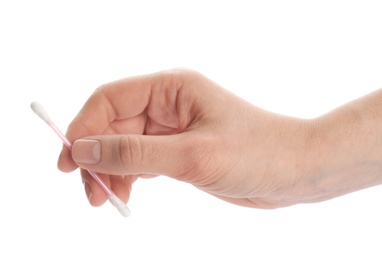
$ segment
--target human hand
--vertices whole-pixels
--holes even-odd
[[[331,182],[333,186],[321,187],[321,183],[328,183],[326,178],[322,178],[319,170],[322,157],[317,157],[324,145],[316,144],[318,120],[305,120],[288,117],[262,110],[234,95],[198,73],[184,70],[172,70],[143,76],[127,78],[104,85],[96,90],[70,125],[67,132],[68,139],[74,143],[72,154],[64,146],[58,162],[59,169],[66,172],[72,171],[78,167],[98,172],[107,185],[126,203],[129,199],[132,183],[139,177],[163,175],[189,183],[202,190],[228,202],[248,207],[271,208],[281,207],[303,202],[312,202],[330,198],[340,193],[330,192],[337,183]],[[90,176],[82,169],[82,176],[90,203],[96,206],[104,203],[107,197]]]

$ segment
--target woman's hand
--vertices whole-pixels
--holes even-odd
[[[64,146],[57,165],[62,171],[69,172],[79,167],[98,172],[109,187],[126,203],[129,198],[132,184],[139,177],[164,175],[190,184],[221,199],[238,205],[263,208],[273,208],[291,205],[297,203],[318,201],[339,195],[335,182],[327,181],[338,175],[322,174],[321,165],[330,165],[331,160],[321,153],[328,147],[319,142],[328,133],[317,129],[328,129],[326,117],[314,120],[304,120],[283,116],[268,112],[254,106],[234,95],[198,73],[184,70],[172,70],[143,76],[127,78],[101,86],[96,90],[70,125],[67,132],[68,139],[74,143],[72,154]],[[83,169],[82,176],[90,203],[96,206],[104,203],[108,197],[98,185]],[[341,155],[340,142],[335,156]],[[332,170],[324,167],[326,172]],[[328,186],[322,187],[325,182]]]

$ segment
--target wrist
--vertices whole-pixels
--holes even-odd
[[[382,183],[382,118],[377,111],[382,111],[382,102],[378,102],[377,96],[373,94],[347,104],[319,118],[310,121],[310,137],[306,159],[310,173],[310,180],[306,180],[307,194],[307,198],[312,201],[319,201],[337,197],[358,190],[378,185]],[[382,101],[382,97],[378,100]]]

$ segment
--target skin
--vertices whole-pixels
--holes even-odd
[[[61,171],[70,172],[80,167],[87,196],[91,205],[96,206],[102,205],[108,199],[99,186],[83,169],[88,169],[99,173],[103,180],[124,202],[128,202],[133,184],[136,179],[163,175],[188,183],[218,198],[237,205],[268,209],[288,206],[300,203],[319,202],[382,183],[382,112],[382,89],[340,107],[315,119],[298,119],[269,112],[255,106],[236,96],[197,72],[186,70],[173,70],[123,79],[100,86],[90,97],[68,128],[66,136],[74,143],[72,153],[64,146],[58,161],[58,167]],[[95,140],[99,141],[100,161],[94,162],[94,155],[86,148],[81,140]],[[84,162],[85,157],[93,160]]]

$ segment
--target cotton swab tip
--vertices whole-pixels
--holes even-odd
[[[40,103],[36,102],[32,102],[30,106],[34,113],[36,114],[49,125],[52,122],[48,114]]]
[[[113,192],[111,196],[109,196],[109,198],[110,202],[114,205],[121,214],[121,215],[125,217],[129,217],[131,214],[130,210],[129,209],[124,202],[119,199]]]

